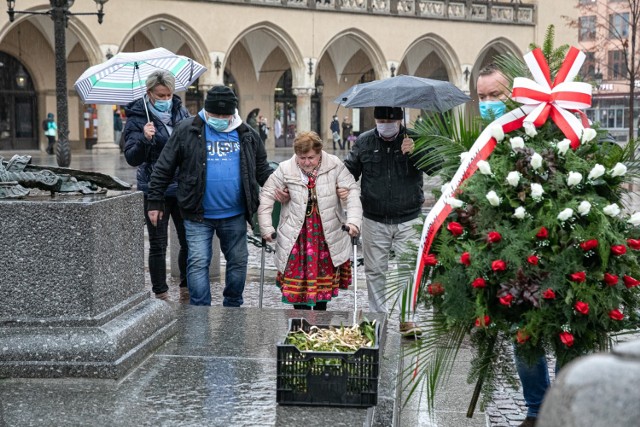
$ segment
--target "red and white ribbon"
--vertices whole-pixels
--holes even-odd
[[[556,76],[555,83],[551,83],[549,68],[540,49],[536,49],[523,57],[531,70],[534,80],[519,77],[514,79],[512,98],[524,105],[511,111],[494,121],[483,131],[461,163],[450,183],[444,188],[441,196],[427,216],[423,228],[413,280],[405,307],[408,314],[414,312],[417,302],[418,291],[425,267],[425,261],[436,234],[452,210],[451,206],[446,202],[458,194],[460,185],[475,173],[479,161],[488,159],[498,142],[493,135],[495,131],[494,127],[501,127],[505,134],[522,127],[527,122],[539,128],[550,117],[571,141],[574,149],[578,146],[584,129],[583,124],[569,111],[589,107],[591,103],[591,85],[584,83],[572,82],[584,61],[586,55],[572,46]]]
[[[572,46],[556,76],[555,81],[551,85],[549,68],[540,48],[525,55],[524,59],[532,74],[534,80],[522,77],[516,77],[513,82],[512,99],[524,105],[535,107],[524,120],[525,124],[530,123],[536,127],[542,126],[550,117],[571,142],[571,147],[575,150],[579,145],[584,129],[583,123],[573,114],[575,110],[591,107],[592,86],[588,83],[571,81],[576,77],[585,59],[585,54]]]

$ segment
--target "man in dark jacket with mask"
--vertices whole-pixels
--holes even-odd
[[[273,171],[268,163],[265,147],[257,132],[243,122],[237,112],[238,100],[233,91],[225,86],[215,86],[207,92],[204,108],[195,117],[184,120],[176,130],[162,152],[156,164],[149,187],[149,215],[153,222],[161,218],[165,199],[164,194],[174,175],[178,171],[177,201],[184,218],[187,244],[189,249],[187,271],[191,305],[211,305],[211,295],[209,279],[209,267],[212,255],[212,237],[217,234],[226,262],[226,267],[223,306],[238,307],[243,304],[243,293],[246,277],[248,253],[246,236],[248,223],[257,210],[259,198],[259,189]]]
[[[178,208],[176,196],[177,183],[172,179],[166,189],[163,219],[156,224],[152,224],[148,215],[148,186],[154,166],[161,152],[174,130],[180,122],[189,116],[188,112],[182,104],[181,98],[174,94],[175,86],[175,78],[170,72],[159,70],[150,74],[146,80],[147,92],[145,96],[127,105],[125,109],[127,120],[123,135],[125,159],[130,166],[137,166],[137,189],[144,193],[144,202],[145,220],[149,237],[149,246],[148,263],[153,292],[158,299],[168,300],[168,293],[166,259],[169,219],[172,218],[180,244],[178,263],[180,274],[180,299],[184,301],[189,298],[187,287],[187,246],[182,217]]]
[[[407,250],[407,244],[411,242],[418,243],[419,235],[415,226],[421,223],[419,216],[424,202],[423,183],[423,172],[432,172],[420,170],[410,155],[414,148],[414,140],[406,136],[406,130],[402,125],[403,112],[401,108],[389,107],[375,107],[374,112],[376,128],[363,133],[359,136],[344,162],[356,179],[361,179],[361,197],[364,217],[362,231],[364,263],[370,310],[376,312],[388,312],[386,301],[391,293],[387,286],[385,273],[388,269],[389,255],[393,247],[398,258]],[[422,333],[415,323],[401,317],[400,332],[406,337],[416,337]]]

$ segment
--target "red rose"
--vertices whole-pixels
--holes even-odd
[[[611,253],[616,256],[620,256],[625,254],[626,252],[626,246],[622,245],[613,245],[615,246],[611,246]]]
[[[574,338],[572,334],[568,332],[562,332],[558,335],[562,343],[567,347],[571,347],[574,343]]]
[[[495,260],[494,262],[493,260],[491,267],[493,271],[502,271],[506,270],[506,263],[502,260]]]
[[[576,282],[584,282],[586,279],[586,274],[583,272],[577,272],[569,275],[570,279],[570,280]]]
[[[540,228],[540,229],[536,235],[537,238],[542,240],[543,239],[547,239],[548,235],[548,231],[544,226]]]
[[[469,252],[464,252],[460,257],[460,262],[465,265],[468,266],[471,264]]]
[[[479,318],[476,319],[475,324],[476,327],[487,327],[490,323],[490,319],[488,315],[485,315],[483,319]]]
[[[589,312],[589,307],[588,303],[582,302],[583,301],[578,301],[574,306],[575,310],[584,315],[587,315]]]
[[[472,287],[475,288],[484,288],[486,285],[486,281],[482,278],[476,278],[472,283]]]
[[[500,305],[501,304],[506,306],[510,306],[513,300],[513,295],[509,294],[507,294],[504,296],[499,298]]]
[[[618,283],[619,277],[616,275],[611,274],[609,273],[605,273],[604,276],[604,282],[609,286],[614,286]]]
[[[460,236],[464,231],[464,227],[463,229],[462,225],[457,222],[451,222],[447,225],[447,229],[455,236]]]
[[[435,283],[430,284],[427,286],[427,290],[429,294],[435,296],[442,295],[445,291],[445,290],[442,284],[437,282]]]
[[[632,239],[627,239],[627,244],[631,249],[636,250],[640,250],[640,240]]]
[[[542,295],[543,299],[555,299],[556,297],[556,295],[554,291],[550,288],[548,288],[548,289],[544,291]]]
[[[435,255],[433,254],[428,254],[424,259],[424,264],[428,266],[434,266],[436,265],[438,261]]]
[[[519,329],[516,334],[516,339],[519,344],[523,344],[529,340],[530,338],[530,336],[523,330]]]
[[[640,285],[640,281],[630,276],[626,275],[624,276],[623,277],[623,282],[624,284],[627,288],[631,288]]]
[[[502,237],[499,232],[494,231],[490,231],[492,232],[489,232],[487,237],[489,242],[492,243],[497,243],[501,241]]]
[[[532,265],[538,265],[539,260],[538,256],[534,255],[532,255],[527,258],[527,262]]]
[[[580,243],[580,247],[585,251],[588,251],[594,249],[598,246],[598,241],[594,239],[590,240],[588,240],[584,242]]]
[[[614,320],[619,321],[624,319],[624,316],[622,312],[619,311],[621,310],[615,309],[614,309],[608,312],[609,317]]]

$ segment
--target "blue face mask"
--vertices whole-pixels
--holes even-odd
[[[208,117],[207,120],[207,124],[215,130],[219,132],[221,132],[225,130],[229,125],[229,120],[227,119],[216,118],[212,117]]]
[[[486,120],[491,120],[496,119],[502,116],[506,113],[506,104],[502,101],[499,100],[495,101],[479,101],[479,108],[481,117]]]
[[[172,106],[172,100],[156,100],[154,104],[154,108],[157,110],[161,112],[166,112],[170,110]]]

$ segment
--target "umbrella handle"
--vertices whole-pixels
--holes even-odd
[[[145,109],[147,120],[147,122],[150,122],[149,112],[148,109],[144,95],[143,96],[143,104]],[[141,81],[139,70],[139,67],[137,62],[134,62],[134,68],[138,76],[138,81]]]

